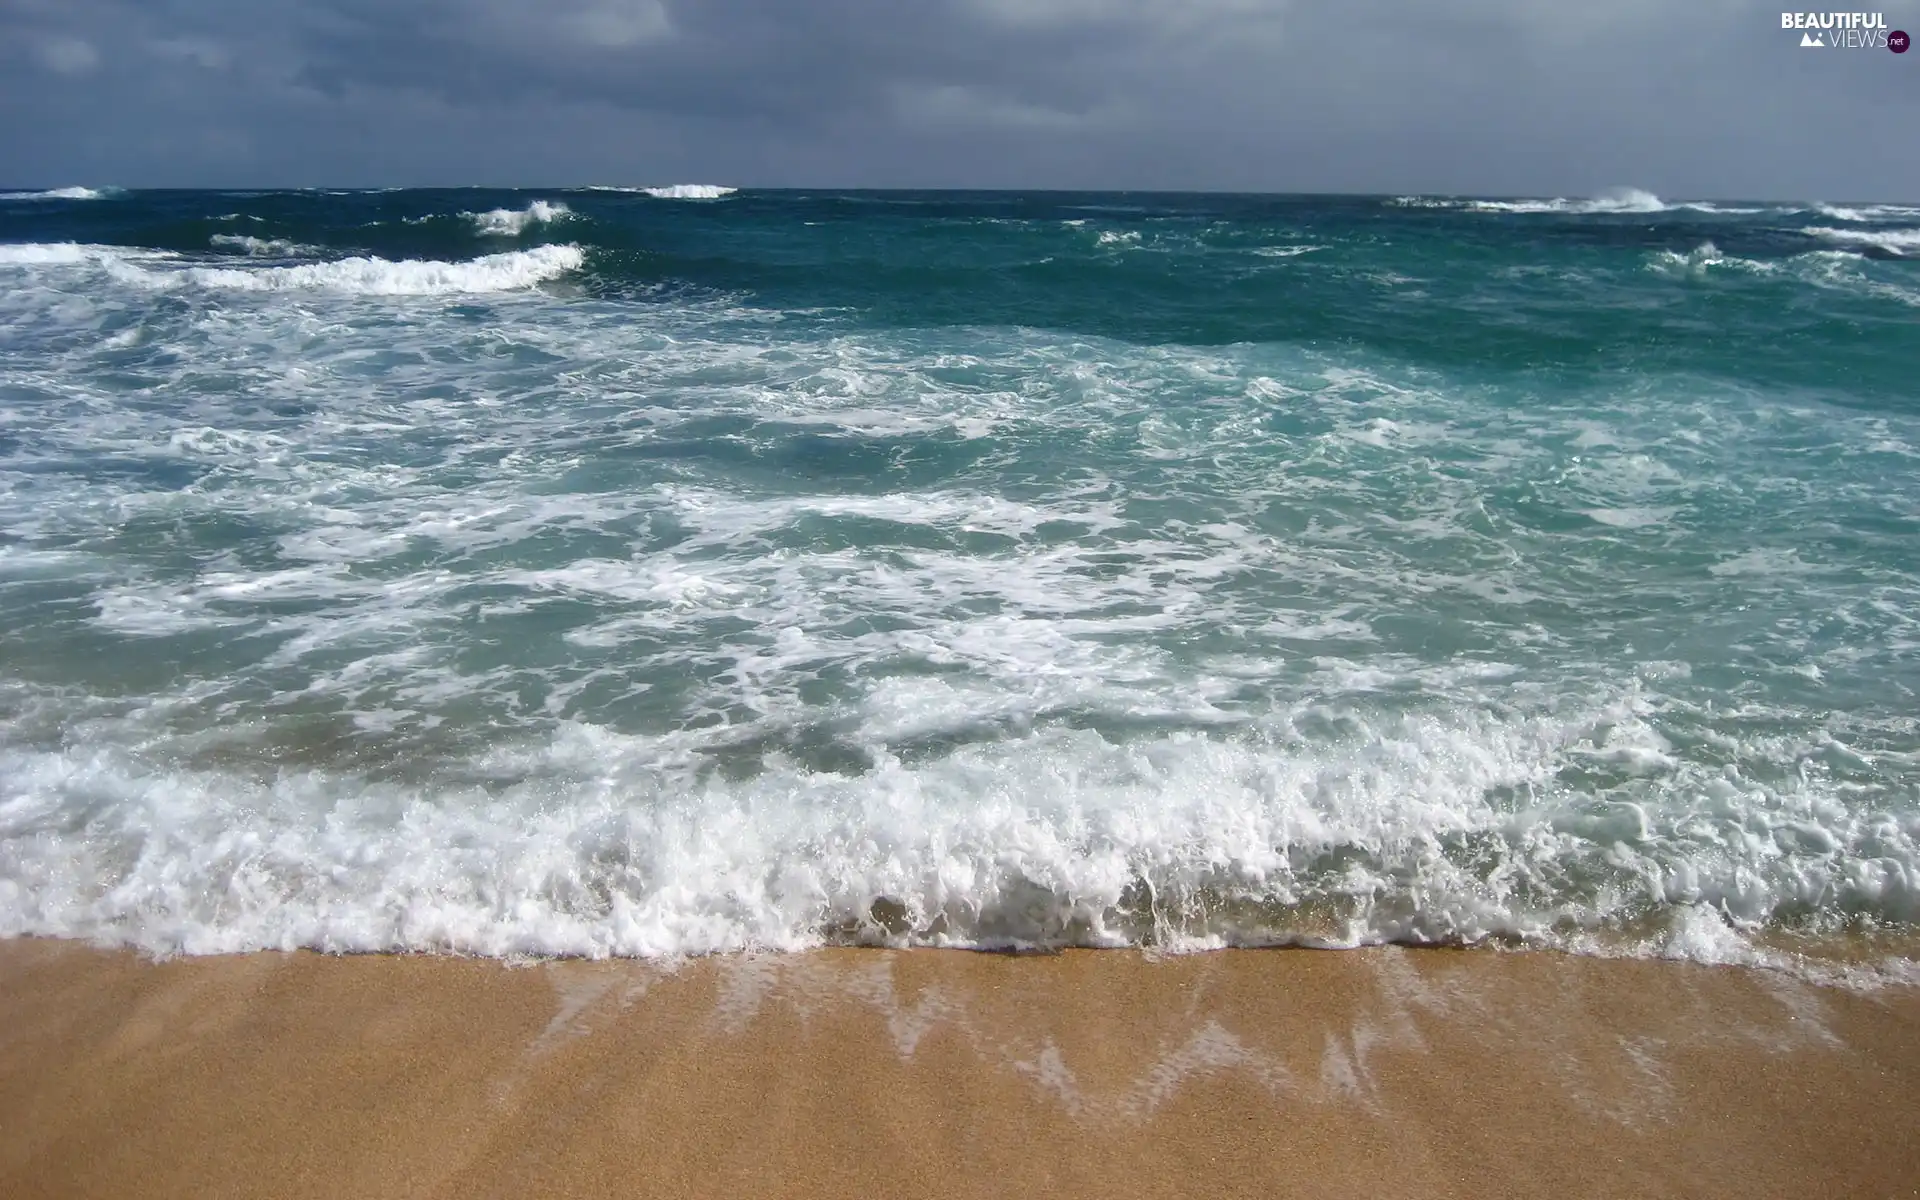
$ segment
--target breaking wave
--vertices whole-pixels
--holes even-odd
[[[1752,215],[1768,211],[1764,208],[1728,206],[1706,201],[1667,202],[1650,192],[1631,188],[1608,191],[1592,198],[1500,199],[1482,199],[1412,196],[1394,197],[1386,202],[1390,207],[1445,209],[1492,213],[1515,214],[1602,215],[1609,214],[1651,214],[1680,211],[1689,211],[1719,215]]]
[[[704,184],[676,184],[666,186],[641,188],[642,193],[657,199],[690,200],[709,200],[723,198],[733,194],[738,190],[732,187]]]
[[[1920,218],[1920,207],[1884,204],[1849,207],[1836,206],[1820,203],[1813,206],[1813,211],[1829,219],[1861,223],[1901,220]]]
[[[409,260],[393,261],[375,257],[352,257],[325,262],[269,267],[178,266],[178,255],[157,251],[139,251],[109,246],[56,243],[0,246],[0,267],[95,267],[120,283],[156,289],[192,286],[221,290],[261,292],[313,290],[368,295],[396,296],[504,292],[527,289],[581,268],[586,257],[577,245],[552,245],[458,261]]]
[[[474,225],[478,235],[514,237],[521,235],[530,225],[548,224],[572,217],[571,211],[564,203],[535,200],[527,208],[519,210],[496,209],[481,213],[466,213],[462,215]]]
[[[313,248],[283,239],[264,239],[246,235],[215,234],[209,239],[210,245],[219,249],[236,250],[253,257],[292,257],[314,254],[318,252]]]
[[[0,193],[0,200],[18,201],[33,200],[61,200],[78,201],[103,199],[116,193],[117,189],[99,189],[77,186],[35,192],[23,191]]]
[[[1897,256],[1905,256],[1920,249],[1920,229],[1842,229],[1819,226],[1809,226],[1800,231],[1806,235],[1830,241],[1872,246]]]

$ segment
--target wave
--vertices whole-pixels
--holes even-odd
[[[1648,260],[1648,269],[1671,277],[1701,279],[1716,271],[1762,276],[1785,276],[1816,287],[1872,296],[1912,306],[1920,304],[1920,294],[1868,276],[1861,268],[1869,260],[1856,250],[1819,250],[1793,255],[1783,260],[1768,261],[1725,255],[1710,241],[1685,254],[1669,251],[1657,251]]]
[[[1511,201],[1483,200],[1469,201],[1467,207],[1472,211],[1513,213],[1556,213],[1569,214],[1654,213],[1668,211],[1669,206],[1656,195],[1642,190],[1629,188],[1611,191],[1586,199],[1515,200]]]
[[[1491,213],[1520,214],[1598,215],[1611,214],[1650,214],[1679,211],[1691,211],[1719,215],[1755,215],[1772,210],[1764,207],[1735,207],[1704,201],[1667,202],[1651,192],[1629,188],[1609,191],[1587,199],[1556,198],[1544,199],[1462,199],[1441,197],[1399,196],[1385,202],[1391,207],[1449,209]]]
[[[663,186],[639,187],[608,185],[594,185],[584,190],[631,195],[644,195],[658,199],[687,200],[711,200],[724,198],[735,193],[739,189],[727,186],[703,184],[676,184]]]
[[[1825,240],[1873,246],[1898,256],[1904,256],[1920,250],[1920,229],[1841,229],[1811,225],[1800,230],[1804,234]]]
[[[1472,943],[1505,936],[1577,949],[1586,939],[1645,928],[1650,910],[1679,925],[1703,919],[1727,942],[1779,915],[1813,905],[1907,921],[1920,917],[1919,831],[1784,793],[1753,802],[1738,821],[1704,820],[1692,806],[1549,798],[1556,773],[1608,763],[1707,797],[1736,795],[1717,770],[1680,764],[1627,705],[1534,720],[1455,715],[1380,719],[1354,745],[1265,744],[1183,734],[1119,743],[1088,730],[1050,729],[913,763],[886,758],[855,774],[777,766],[750,780],[696,779],[685,744],[568,722],[543,741],[497,746],[471,777],[515,780],[487,790],[470,781],[406,787],[309,769],[260,778],[164,766],[108,745],[0,754],[0,932],[109,940],[160,953],[309,948],[331,951],[443,950],[491,955],[659,956],[852,942],[990,947],[1041,945],[1207,947],[1274,944]],[[78,829],[54,823],[71,810],[88,814]],[[1503,806],[1509,794],[1538,795],[1535,805]]]
[[[546,224],[570,218],[573,214],[564,203],[535,200],[527,208],[520,210],[496,209],[481,213],[462,213],[474,225],[478,235],[516,237],[522,234],[529,225]]]
[[[311,255],[319,252],[315,248],[281,239],[263,239],[247,235],[215,234],[208,240],[214,248],[236,250],[253,257],[290,257]]]
[[[1711,241],[1702,243],[1687,254],[1664,250],[1653,254],[1648,267],[1665,274],[1699,277],[1705,275],[1711,268],[1727,268],[1762,273],[1774,270],[1773,264],[1751,259],[1727,256]]]
[[[180,257],[170,251],[137,249],[114,246],[67,242],[63,243],[26,243],[0,244],[0,266],[28,267],[39,266],[62,266],[132,262],[174,259]]]
[[[1920,218],[1920,207],[1882,204],[1847,207],[1816,203],[1811,210],[1829,219],[1863,223]]]
[[[18,201],[29,200],[60,200],[79,201],[103,199],[115,194],[118,189],[98,189],[76,186],[36,192],[14,192],[0,193],[0,200]]]
[[[706,200],[719,199],[733,194],[738,190],[732,187],[703,184],[677,184],[673,185],[638,189],[648,196],[658,199],[689,200]]]
[[[457,261],[409,260],[393,261],[375,257],[351,257],[327,262],[275,267],[240,267],[175,266],[179,256],[164,252],[68,243],[0,245],[0,267],[93,266],[120,283],[159,289],[192,286],[220,290],[266,292],[314,290],[354,294],[396,296],[502,292],[524,290],[581,268],[585,255],[578,245],[551,245]],[[161,270],[143,264],[167,262]]]

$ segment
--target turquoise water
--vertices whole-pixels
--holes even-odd
[[[191,953],[266,947],[652,955],[849,941],[975,945],[1507,942],[1750,960],[1800,936],[1912,932],[1920,896],[1920,206],[1424,198],[680,191],[6,194],[0,220],[0,932],[72,935]]]

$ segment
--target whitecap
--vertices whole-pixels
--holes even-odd
[[[1578,215],[1601,214],[1648,214],[1668,211],[1669,206],[1656,195],[1639,189],[1626,188],[1612,190],[1588,199],[1553,198],[1549,199],[1480,200],[1467,201],[1465,206],[1471,211],[1518,214],[1561,214]]]
[[[56,200],[79,201],[104,199],[115,193],[117,189],[99,189],[77,186],[34,192],[17,192],[0,193],[0,200],[18,201],[33,200]]]
[[[131,256],[72,253],[40,260],[65,264],[97,263],[119,282],[158,289],[186,286],[245,292],[315,291],[392,296],[506,292],[527,289],[579,269],[584,264],[584,252],[576,245],[553,245],[459,261],[410,260],[392,261],[375,257],[352,257],[326,262],[274,267],[200,267],[152,269]]]
[[[263,239],[247,235],[215,234],[208,240],[214,248],[240,251],[252,257],[291,257],[311,255],[319,252],[315,248],[281,239]]]
[[[35,266],[62,266],[173,259],[179,257],[171,252],[92,244],[69,243],[28,243],[0,244],[0,266],[30,267]]]
[[[481,213],[463,212],[462,216],[473,224],[479,236],[519,237],[530,225],[548,224],[572,217],[571,210],[563,203],[536,199],[527,208],[519,210],[496,209]]]
[[[1810,225],[1800,230],[1803,234],[1825,240],[1873,246],[1896,255],[1904,256],[1920,250],[1920,229],[1845,229]]]
[[[1920,218],[1920,207],[1885,204],[1866,205],[1847,207],[1816,203],[1812,210],[1829,219],[1861,223]]]
[[[677,184],[668,186],[646,187],[639,190],[645,194],[656,199],[689,200],[708,200],[719,199],[733,194],[738,190],[733,187],[705,184]]]

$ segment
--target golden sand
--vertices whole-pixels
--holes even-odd
[[[1130,951],[1031,956],[853,950],[704,959],[672,969],[632,962],[514,965],[453,958],[260,954],[159,963],[54,941],[0,941],[0,1197],[1007,1197],[1882,1197],[1920,1195],[1920,989],[1849,992],[1760,971],[1494,951],[1234,951],[1156,961]]]

